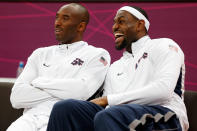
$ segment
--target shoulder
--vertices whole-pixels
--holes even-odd
[[[50,46],[46,47],[42,47],[35,49],[32,53],[30,57],[37,57],[42,55],[53,50],[55,47],[56,46]]]
[[[178,46],[176,47],[180,48],[178,44],[173,40],[169,38],[160,38],[158,39],[151,39],[151,45],[152,43],[151,47],[152,45],[154,48],[163,49],[163,47],[166,48],[170,47],[169,46],[169,45]]]
[[[106,62],[110,64],[111,63],[111,59],[110,55],[108,51],[102,48],[99,48],[91,45],[87,45],[81,53],[84,53],[82,54],[86,56],[85,57],[89,59],[90,61],[93,60],[102,59],[108,61]]]
[[[101,54],[102,53],[110,55],[109,54],[109,53],[106,49],[102,48],[100,48],[90,45],[88,45],[87,48],[88,49],[90,53],[94,53],[98,54],[96,53]]]
[[[148,52],[151,59],[151,60],[159,62],[157,61],[163,61],[169,59],[175,59],[179,60],[178,59],[182,61],[183,63],[184,61],[184,54],[180,47],[179,46],[174,40],[167,38],[162,38],[158,39],[152,39],[150,44],[149,45],[150,48],[149,48]]]
[[[180,54],[183,54],[183,52],[179,45],[173,40],[169,38],[160,38],[158,39],[152,39],[151,42],[150,47],[153,52],[158,53],[167,53],[173,51],[174,51]]]
[[[88,56],[92,58],[98,57],[101,58],[99,57],[103,57],[109,61],[111,61],[111,58],[109,53],[106,49],[102,48],[99,48],[91,45],[87,45],[89,46],[86,46],[85,51],[82,51],[86,53],[86,55],[90,55]]]
[[[53,50],[56,46],[55,44],[54,46],[42,47],[38,48],[33,51],[33,53],[40,53],[49,51]]]
[[[110,66],[110,70],[119,70],[120,68],[121,66],[122,68],[123,62],[123,57],[121,57],[121,58],[113,62]]]

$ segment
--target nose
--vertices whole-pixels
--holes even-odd
[[[119,27],[117,23],[114,23],[112,27],[112,31],[114,32],[118,30]]]
[[[60,26],[61,24],[60,18],[59,20],[58,17],[55,21],[55,26]]]

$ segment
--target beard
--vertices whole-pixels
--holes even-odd
[[[115,46],[116,50],[121,50],[125,48],[128,44],[125,38],[124,39],[120,45],[117,45]]]

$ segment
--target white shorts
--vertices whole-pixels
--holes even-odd
[[[25,114],[24,114],[15,121],[8,127],[7,131],[46,131],[49,118],[49,116],[41,115]]]

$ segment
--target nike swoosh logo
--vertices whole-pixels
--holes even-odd
[[[123,74],[123,72],[119,73],[116,75],[119,76]]]
[[[43,66],[48,67],[49,67],[51,66],[44,63]]]

